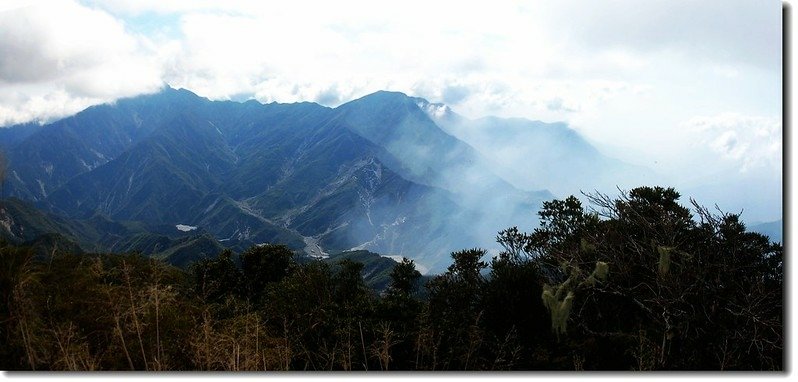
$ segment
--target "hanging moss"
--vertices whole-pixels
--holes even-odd
[[[593,287],[599,281],[605,281],[608,275],[609,267],[608,263],[599,261],[596,265],[592,273],[580,284]]]
[[[559,337],[566,332],[568,320],[575,296],[575,291],[586,286],[594,286],[598,280],[604,280],[608,277],[609,265],[605,262],[597,262],[593,272],[587,277],[582,279],[582,272],[578,267],[568,263],[566,263],[561,266],[563,270],[570,273],[570,277],[558,286],[556,288],[548,284],[544,285],[541,297],[544,305],[550,313],[551,317],[552,330]]]
[[[580,247],[581,251],[587,254],[590,254],[595,252],[596,248],[596,246],[590,243],[586,240],[583,238],[581,239],[580,240]]]
[[[660,275],[663,276],[668,274],[670,269],[671,261],[671,255],[674,249],[673,247],[659,246],[658,245],[657,250],[659,254],[658,270]]]
[[[558,337],[566,332],[568,319],[575,295],[572,291],[567,291],[564,299],[560,300],[557,298],[557,294],[565,290],[561,287],[555,292],[551,286],[545,284],[542,299],[545,307],[550,311],[552,328],[553,331]]]
[[[570,313],[571,308],[573,304],[573,300],[575,296],[573,292],[569,291],[566,296],[564,300],[559,303],[556,308],[552,313],[552,325],[555,332],[558,336],[565,333],[567,328],[567,323]]]
[[[609,272],[609,267],[608,263],[600,261],[598,261],[595,268],[594,272],[597,278],[601,280],[606,280]]]
[[[548,285],[544,285],[543,289],[542,298],[544,305],[547,309],[551,310],[554,305],[556,305],[557,301],[553,291],[552,287]]]

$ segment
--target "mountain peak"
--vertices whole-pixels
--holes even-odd
[[[423,114],[432,120],[437,122],[453,118],[457,115],[446,105],[441,103],[433,103],[421,97],[413,97],[401,92],[381,90],[367,95],[342,105],[342,110],[357,109],[365,107],[366,110],[376,111],[380,112],[390,110],[394,113],[399,110],[404,110],[411,113]]]
[[[191,91],[184,88],[174,88],[167,84],[166,83],[162,89],[156,94],[160,96],[179,99],[195,99],[204,98],[199,96],[195,93]]]
[[[406,104],[411,103],[413,99],[404,93],[395,91],[380,90],[349,102],[346,104],[360,104],[383,105],[387,105]]]
[[[401,92],[381,90],[362,97],[352,102],[363,102],[365,105],[367,101],[370,106],[403,106],[410,107],[415,106],[423,112],[432,120],[436,122],[445,122],[454,119],[458,117],[447,104],[431,102],[424,98],[420,97],[413,97]]]
[[[446,104],[440,103],[433,103],[423,98],[419,97],[413,97],[412,99],[415,101],[417,106],[428,115],[429,118],[437,122],[449,119],[454,117],[454,112]]]
[[[204,102],[209,102],[209,100],[196,94],[189,90],[182,88],[175,89],[165,83],[162,88],[155,93],[143,94],[128,98],[121,98],[109,104],[119,106],[124,105],[136,107],[151,107],[161,105],[192,105]]]

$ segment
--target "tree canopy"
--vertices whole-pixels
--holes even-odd
[[[782,370],[784,349],[783,302],[783,247],[760,234],[748,232],[739,215],[710,210],[691,201],[689,207],[679,203],[680,194],[671,188],[640,187],[615,197],[599,194],[584,195],[587,207],[575,196],[543,203],[538,227],[526,233],[514,226],[498,233],[497,242],[503,249],[492,257],[486,249],[475,248],[452,252],[452,263],[444,274],[422,276],[411,259],[404,259],[393,267],[386,290],[371,290],[365,285],[363,264],[346,259],[333,263],[299,258],[284,245],[255,246],[238,255],[230,251],[198,261],[186,270],[134,254],[78,254],[54,248],[49,251],[0,243],[0,368],[14,370],[634,370]]]

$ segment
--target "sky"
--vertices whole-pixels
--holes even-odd
[[[63,0],[29,1],[0,0],[0,127],[30,121],[44,122],[73,114],[93,104],[159,90],[164,84],[187,89],[213,100],[310,101],[333,107],[378,90],[393,90],[448,104],[455,112],[471,118],[490,115],[567,123],[611,156],[653,169],[669,183],[708,197],[724,194],[721,190],[764,187],[764,191],[748,190],[766,212],[749,218],[772,221],[781,216],[782,126],[782,3],[774,0],[721,0],[465,1],[285,1],[281,2],[185,0]],[[752,204],[730,202],[730,209]]]

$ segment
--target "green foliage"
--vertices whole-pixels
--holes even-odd
[[[486,262],[480,260],[487,255],[487,250],[475,248],[474,249],[464,250],[452,253],[453,264],[448,267],[447,274],[457,279],[458,281],[470,286],[474,286],[482,281],[481,271],[488,266]]]
[[[192,278],[196,293],[207,301],[214,302],[223,302],[227,297],[240,294],[242,281],[242,275],[232,259],[233,253],[227,249],[214,259],[209,258],[203,259],[197,262],[190,267],[190,271]]]
[[[375,253],[364,250],[358,250],[354,251],[347,251],[332,255],[323,260],[331,264],[336,264],[346,259],[363,264],[363,268],[361,272],[364,278],[364,281],[369,288],[374,290],[381,291],[385,290],[388,286],[390,282],[390,274],[396,264],[394,260],[387,258]]]
[[[269,283],[279,282],[286,277],[295,265],[293,258],[294,255],[290,249],[283,245],[278,245],[266,244],[252,247],[242,253],[240,257],[241,265],[242,282],[245,294],[248,298],[255,300],[259,299],[265,286]]]
[[[415,269],[414,261],[406,258],[403,258],[401,262],[394,267],[390,274],[390,283],[388,289],[389,295],[398,296],[412,296],[417,288],[419,279],[421,278],[421,273]]]
[[[516,227],[512,227],[499,232],[496,239],[498,243],[505,249],[500,254],[500,258],[507,261],[516,262],[525,261],[534,256],[532,245],[532,239],[530,235],[522,232]]]
[[[341,304],[348,306],[356,302],[359,298],[368,293],[362,275],[363,264],[348,259],[344,259],[338,263],[337,271],[333,277],[334,292],[335,300]]]
[[[534,230],[530,237],[528,248],[539,252],[548,252],[565,249],[569,249],[582,244],[581,240],[583,233],[597,225],[599,221],[597,213],[585,213],[580,200],[573,196],[571,196],[563,200],[555,200],[544,202],[542,207],[538,214],[540,218],[540,227]]]
[[[549,313],[540,298],[543,286],[541,282],[543,278],[540,265],[537,261],[515,261],[498,256],[491,262],[490,273],[482,290],[480,302],[484,312],[482,317],[486,338],[490,339],[489,348],[494,349],[484,357],[493,363],[485,368],[502,370],[509,369],[558,369],[563,367],[548,358],[551,346],[556,346],[555,338],[550,328]],[[547,357],[540,357],[535,353],[544,353]]]

